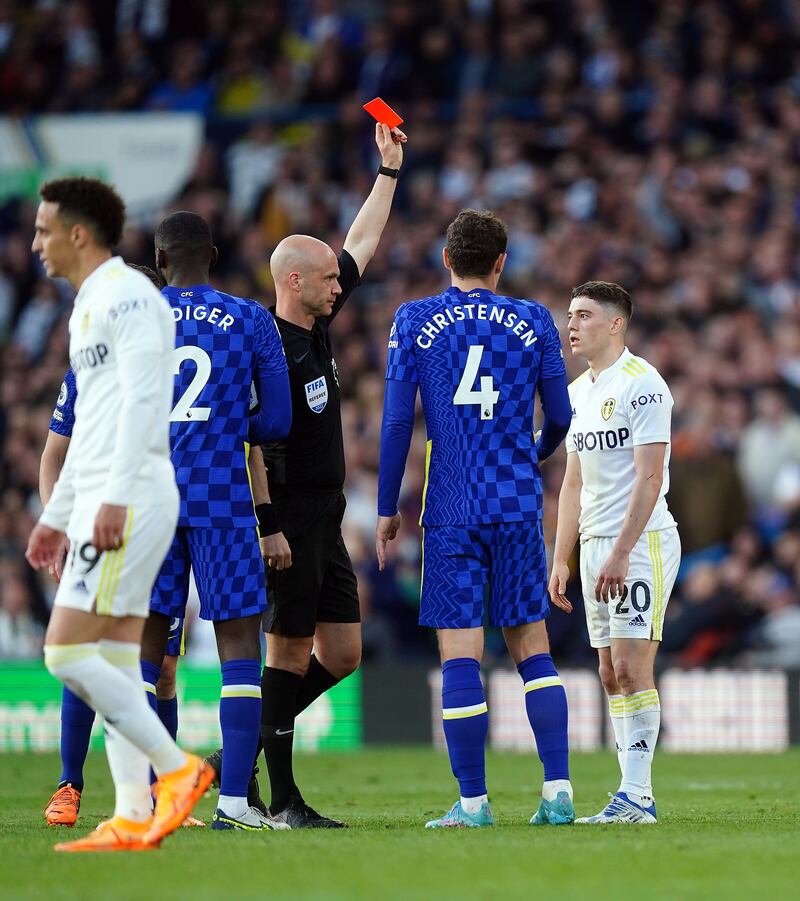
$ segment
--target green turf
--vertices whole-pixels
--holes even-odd
[[[110,782],[104,756],[91,753],[82,816],[74,830],[48,828],[40,814],[59,768],[52,755],[3,756],[3,815],[0,830],[0,896],[9,898],[156,899],[355,899],[505,898],[670,899],[758,898],[770,901],[797,896],[800,853],[800,751],[774,756],[740,755],[659,755],[656,772],[660,823],[652,827],[528,827],[527,822],[535,808],[540,770],[538,762],[523,755],[489,754],[489,783],[497,825],[492,829],[431,832],[421,827],[426,819],[443,813],[456,797],[445,756],[426,749],[393,749],[297,758],[296,770],[308,800],[323,812],[345,818],[352,828],[329,832],[218,833],[207,829],[183,829],[155,852],[99,855],[56,855],[51,849],[54,841],[86,832],[111,811]],[[612,754],[572,756],[577,814],[593,814],[604,804],[606,790],[615,787],[616,761]],[[209,818],[214,804],[209,796],[198,807],[198,816]]]

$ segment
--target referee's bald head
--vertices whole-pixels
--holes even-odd
[[[325,242],[308,235],[294,234],[284,239],[277,245],[270,258],[270,268],[275,286],[287,279],[294,271],[302,275],[310,268],[317,268],[330,262],[330,258],[335,256],[331,248]]]

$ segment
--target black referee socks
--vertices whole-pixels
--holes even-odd
[[[261,733],[271,789],[271,809],[274,814],[286,808],[292,794],[296,789],[293,778],[292,757],[295,715],[298,690],[303,677],[285,670],[264,666],[261,680],[262,698]]]
[[[306,709],[313,701],[339,682],[327,669],[326,670],[313,654],[308,669],[300,684],[297,695],[296,715]]]

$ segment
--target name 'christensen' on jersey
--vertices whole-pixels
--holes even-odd
[[[563,375],[565,371],[559,336],[549,311],[539,303],[496,295],[485,289],[464,293],[452,287],[442,294],[404,304],[398,309],[389,340],[386,378],[418,384],[427,430],[427,480],[422,521],[425,526],[532,520],[541,514],[542,488],[535,446],[533,416],[538,381]]]
[[[673,400],[665,381],[649,363],[631,354],[626,348],[618,360],[593,381],[589,369],[569,386],[572,409],[572,421],[566,440],[567,451],[579,454],[582,481],[579,527],[581,536],[604,537],[618,536],[622,529],[635,478],[634,447],[654,443],[666,443],[661,492],[644,531],[671,528],[676,524],[664,500],[669,487],[670,429]]]

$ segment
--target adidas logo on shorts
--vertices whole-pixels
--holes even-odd
[[[72,590],[77,591],[88,594],[88,587],[83,579],[82,579],[72,585]]]
[[[628,626],[633,627],[645,627],[646,623],[642,615],[638,613],[638,615],[629,621]]]
[[[627,751],[637,751],[641,752],[648,753],[650,750],[645,740],[640,740],[628,747]]]

